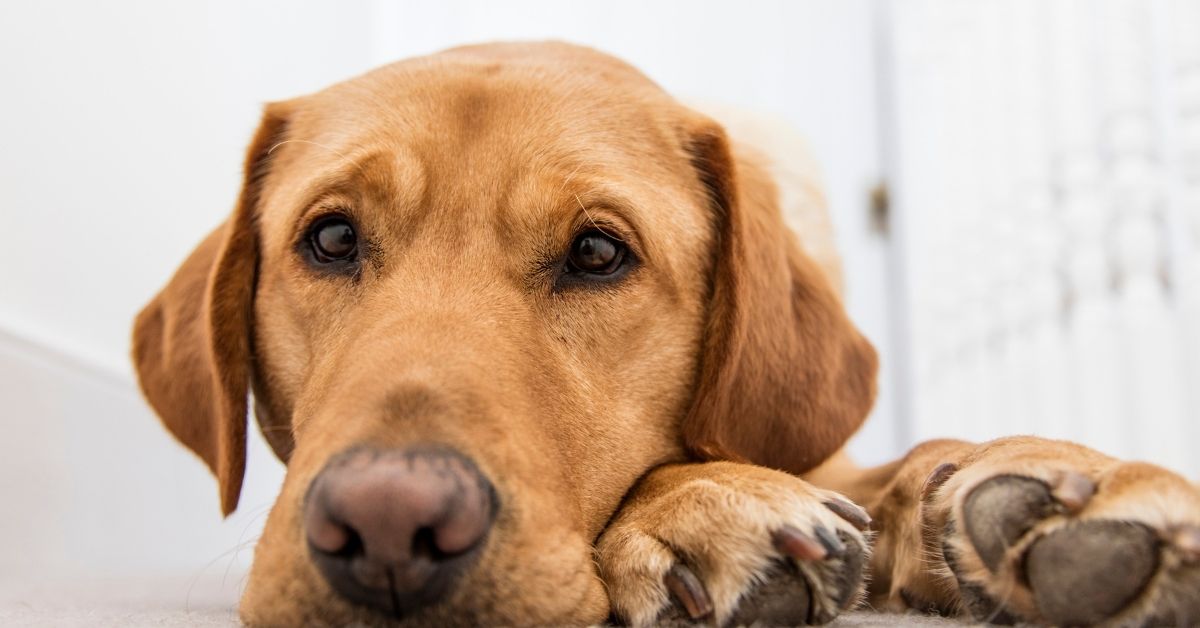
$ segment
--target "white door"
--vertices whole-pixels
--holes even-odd
[[[901,284],[908,361],[900,370],[914,440],[950,436],[979,440],[1018,432],[1068,438],[1123,456],[1147,459],[1200,477],[1200,460],[1192,450],[1200,438],[1200,3],[1193,0],[987,0],[969,3],[952,0],[907,0],[888,4],[890,166],[896,209],[895,281]]]

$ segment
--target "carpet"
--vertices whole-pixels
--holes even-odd
[[[168,575],[145,577],[82,578],[25,582],[7,576],[0,583],[0,626],[84,628],[114,626],[198,627],[200,628],[238,626],[236,606],[245,578],[244,573],[208,575],[197,578]],[[858,611],[844,615],[830,625],[836,628],[880,628],[898,626],[943,628],[968,625],[956,620],[916,615],[890,615]]]

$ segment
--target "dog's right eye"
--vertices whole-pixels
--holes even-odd
[[[310,228],[308,240],[313,257],[318,263],[325,264],[353,261],[358,251],[357,235],[352,224],[343,216],[332,216],[318,221]]]

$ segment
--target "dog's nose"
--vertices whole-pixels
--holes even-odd
[[[449,592],[458,574],[476,558],[491,526],[497,508],[496,491],[471,460],[452,450],[440,448],[393,450],[356,448],[333,458],[311,483],[304,510],[304,524],[311,557],[330,586],[347,600],[399,617],[438,601]]]

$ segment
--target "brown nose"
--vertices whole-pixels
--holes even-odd
[[[498,507],[494,489],[470,459],[449,449],[428,447],[403,450],[352,449],[332,459],[312,482],[305,504],[304,523],[312,559],[331,587],[346,599],[399,617],[438,601],[449,592],[457,576],[477,557]]]

